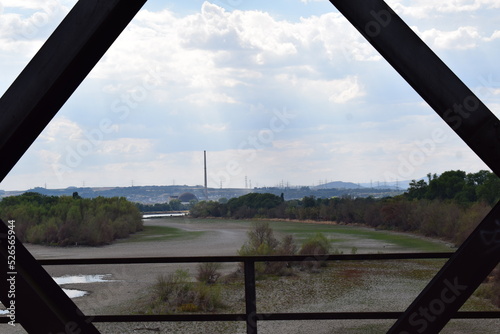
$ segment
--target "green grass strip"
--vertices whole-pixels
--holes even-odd
[[[196,238],[200,236],[205,233],[202,231],[188,231],[181,229],[172,227],[164,226],[144,226],[144,230],[131,235],[129,238],[121,240],[120,242],[137,242],[160,241],[167,241],[177,239],[192,239]]]

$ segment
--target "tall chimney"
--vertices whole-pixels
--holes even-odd
[[[204,185],[205,197],[207,201],[208,199],[207,180],[207,170],[206,153],[206,149],[204,152]]]

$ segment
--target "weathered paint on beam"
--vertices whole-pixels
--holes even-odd
[[[496,174],[500,176],[500,122],[491,112],[471,91],[404,22],[384,1],[378,0],[330,0],[339,10],[422,97],[436,112]],[[392,327],[388,333],[438,333],[465,302],[500,260],[500,203],[494,208]]]

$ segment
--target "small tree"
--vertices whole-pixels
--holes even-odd
[[[278,241],[274,236],[274,232],[267,222],[259,222],[255,224],[253,229],[248,232],[249,243],[256,249],[260,247],[265,243],[271,250],[275,249],[278,245]]]
[[[247,242],[240,248],[238,254],[242,256],[269,255],[294,255],[297,248],[294,243],[293,237],[290,235],[285,236],[281,242],[274,237],[274,232],[267,222],[257,222],[254,226],[247,234],[248,238]],[[287,269],[290,267],[290,263],[277,262],[256,263],[256,272],[259,273],[283,275],[289,275],[290,271]]]
[[[317,270],[321,266],[326,266],[326,262],[321,260],[330,253],[330,241],[321,233],[317,233],[315,236],[311,237],[304,242],[299,252],[300,255],[310,255],[312,259],[309,261],[303,261],[302,266],[305,268],[312,270]]]
[[[212,284],[216,283],[221,274],[217,271],[219,271],[221,267],[221,263],[212,263],[207,262],[203,263],[200,263],[197,267],[197,274],[196,279],[200,282],[208,284]]]
[[[176,211],[180,210],[182,205],[181,206],[181,201],[177,199],[174,199],[169,202],[169,203],[171,210]]]

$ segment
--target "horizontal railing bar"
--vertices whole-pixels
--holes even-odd
[[[374,320],[379,319],[397,319],[404,312],[325,312],[320,313],[281,313],[259,314],[257,315],[259,320],[271,320],[275,321],[280,320],[359,320],[363,320],[370,319]],[[457,319],[500,319],[500,312],[496,311],[471,311],[469,312],[459,312],[452,318]]]
[[[94,323],[105,323],[150,322],[192,322],[201,321],[205,322],[228,321],[246,321],[245,314],[171,314],[167,315],[87,315],[86,317]],[[320,320],[373,320],[396,319],[404,312],[323,312],[321,313],[260,313],[256,314],[256,318],[260,321]],[[500,312],[496,311],[466,311],[464,312],[458,312],[451,318],[456,319],[500,319]],[[0,319],[0,323],[7,323],[11,319],[3,315]]]
[[[403,312],[322,312],[320,313],[278,313],[258,314],[257,316],[259,320],[275,321],[286,320],[349,320],[386,319],[397,319]]]
[[[457,314],[451,318],[455,319],[500,319],[500,312],[498,311],[460,311],[456,313]]]
[[[141,257],[119,258],[88,258],[66,259],[41,259],[37,260],[40,265],[73,265],[96,264],[141,264],[164,263],[189,263],[212,262],[245,262],[249,261],[258,262],[303,261],[349,261],[372,260],[394,260],[417,259],[448,259],[454,254],[450,252],[441,252],[439,253],[394,253],[372,254],[348,254],[320,255],[296,255],[274,256],[199,256],[177,257]]]
[[[93,322],[192,322],[201,321],[206,322],[211,321],[245,321],[246,317],[245,314],[176,314],[178,315],[171,314],[166,315],[102,315],[90,316]]]

